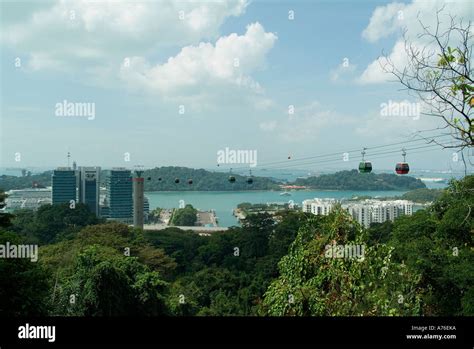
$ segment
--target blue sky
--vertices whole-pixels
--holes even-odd
[[[269,162],[336,152],[354,149],[403,141],[416,131],[432,129],[442,124],[433,117],[381,116],[381,103],[409,101],[417,103],[374,64],[383,51],[402,64],[403,58],[397,47],[403,27],[414,37],[419,30],[414,19],[417,14],[431,24],[433,11],[444,5],[443,1],[369,2],[295,1],[243,1],[185,2],[157,1],[120,3],[98,2],[2,2],[1,67],[1,166],[16,167],[58,166],[65,164],[68,150],[80,165],[121,166],[159,166],[174,165],[211,168],[216,167],[216,152],[226,148],[257,151],[259,167]],[[463,166],[453,160],[452,150],[431,151],[407,156],[414,168],[458,170]],[[95,104],[95,118],[55,115],[55,105],[64,101]],[[474,11],[467,0],[450,3],[448,13],[472,20]],[[352,168],[355,164],[341,161],[328,164],[311,164],[301,167],[311,170]],[[400,158],[400,154],[377,159],[377,168],[390,169]],[[124,153],[130,153],[130,162],[125,161]],[[294,20],[289,20],[289,11],[294,11]],[[18,57],[22,66],[15,66]]]

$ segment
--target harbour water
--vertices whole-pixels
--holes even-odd
[[[182,199],[185,204],[190,204],[194,207],[201,210],[207,210],[214,209],[218,217],[219,226],[226,227],[238,225],[237,219],[233,215],[233,210],[239,204],[245,202],[254,203],[288,203],[291,199],[296,205],[301,205],[303,200],[315,198],[325,198],[348,199],[357,196],[388,197],[400,196],[407,191],[333,191],[325,190],[312,191],[291,191],[291,196],[280,196],[280,191],[219,191],[209,192],[205,191],[155,192],[146,192],[145,194],[149,200],[151,210],[157,207],[166,208],[178,208]]]

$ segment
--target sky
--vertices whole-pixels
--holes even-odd
[[[402,66],[405,61],[402,32],[415,40],[421,29],[417,18],[429,26],[434,24],[436,10],[444,6],[446,13],[468,21],[474,18],[474,10],[469,1],[247,1],[159,1],[1,1],[1,70],[0,167],[53,167],[67,165],[67,152],[81,166],[183,166],[199,168],[217,168],[217,154],[224,149],[256,152],[259,166],[281,161],[282,167],[316,170],[350,169],[358,164],[343,160],[343,152],[368,147],[366,158],[370,160],[371,147],[412,140],[417,131],[426,136],[441,134],[435,129],[443,125],[437,118],[414,112],[407,116],[382,113],[385,105],[405,102],[420,106],[416,98],[404,91],[391,75],[381,69],[380,56],[388,55],[394,63]],[[418,150],[408,151],[407,158],[413,169],[461,170],[463,165],[451,150],[429,148],[422,152]],[[398,153],[373,159],[374,169],[391,169],[403,157]],[[292,165],[294,159],[331,154],[333,162]],[[227,163],[220,168],[247,166]],[[349,153],[355,159],[359,151]]]

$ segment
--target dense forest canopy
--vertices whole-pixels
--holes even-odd
[[[161,231],[142,231],[117,223],[105,223],[94,219],[85,207],[75,206],[78,211],[68,212],[64,206],[50,206],[37,212],[23,211],[8,222],[9,217],[4,217],[0,231],[0,243],[38,243],[40,247],[38,263],[23,259],[0,258],[0,315],[88,315],[92,316],[115,315],[322,315],[474,315],[474,243],[473,239],[474,175],[452,183],[431,206],[410,216],[403,216],[392,222],[374,224],[368,229],[363,228],[342,210],[337,209],[327,216],[315,216],[291,210],[283,211],[276,217],[265,214],[250,215],[240,226],[204,237],[172,227]],[[340,251],[328,254],[331,249],[339,246],[359,246],[362,253],[358,258],[339,258]]]

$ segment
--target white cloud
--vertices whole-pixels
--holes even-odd
[[[404,41],[401,37],[403,31],[410,43],[417,47],[425,47],[429,44],[427,39],[419,36],[422,31],[420,21],[427,27],[432,30],[436,27],[437,21],[436,12],[444,7],[444,9],[440,15],[440,24],[439,31],[444,32],[450,23],[449,15],[461,18],[465,21],[474,20],[474,13],[471,2],[462,0],[456,1],[434,0],[435,1],[415,0],[409,4],[393,3],[383,6],[377,7],[374,11],[368,25],[363,31],[362,36],[370,42],[375,42],[395,33],[399,33],[399,38],[394,45],[389,55],[390,60],[398,69],[403,68],[407,61]],[[382,83],[391,80],[394,78],[391,74],[384,72],[382,68],[387,62],[386,58],[380,57],[370,63],[361,75],[356,81],[362,84],[369,84]]]
[[[59,0],[48,6],[44,5],[32,8],[23,4],[5,4],[2,8],[9,19],[2,27],[0,42],[9,48],[22,59],[23,67],[29,70],[55,70],[74,74],[79,72],[83,82],[91,86],[114,87],[127,87],[157,94],[164,99],[185,102],[196,110],[212,106],[211,98],[219,97],[223,103],[231,99],[247,98],[253,107],[259,110],[268,110],[274,102],[265,96],[259,83],[252,78],[251,73],[264,67],[267,54],[278,38],[272,33],[266,33],[259,23],[249,25],[244,35],[232,34],[219,38],[219,29],[228,17],[242,15],[248,6],[249,0],[209,1],[173,1],[169,0],[134,2],[112,0],[96,1],[81,0],[77,1]],[[165,53],[178,49],[178,53],[170,57]],[[21,12],[21,8],[28,9],[28,16]],[[128,58],[129,66],[123,64]],[[155,63],[167,58],[165,62]]]
[[[232,34],[219,38],[215,44],[202,42],[198,45],[185,47],[175,56],[168,59],[166,63],[153,65],[142,57],[131,57],[129,65],[122,65],[120,71],[120,77],[129,86],[143,89],[149,92],[155,92],[165,96],[171,97],[213,93],[213,91],[219,93],[219,87],[232,87],[249,91],[259,94],[263,92],[262,88],[249,74],[264,66],[266,55],[273,46],[277,38],[275,34],[265,32],[264,28],[257,22],[248,26],[245,35]],[[263,106],[271,102],[263,100]]]
[[[61,0],[48,7],[32,7],[36,10],[26,18],[18,9],[18,4],[2,4],[3,15],[10,19],[2,26],[1,41],[19,53],[31,55],[33,68],[39,69],[50,68],[55,69],[60,66],[77,64],[83,67],[89,63],[100,64],[106,61],[120,61],[125,57],[133,54],[144,55],[163,45],[184,45],[217,37],[219,28],[226,18],[243,14],[247,5],[247,0],[242,0],[202,2],[165,0],[161,1],[133,2],[112,0],[96,1],[71,1]],[[26,3],[22,6],[27,10],[30,4]]]
[[[402,40],[397,41],[387,59],[385,56],[381,56],[371,63],[368,66],[357,80],[355,81],[361,84],[372,84],[393,81],[395,77],[391,74],[387,72],[391,70],[389,62],[400,69],[404,67],[408,61],[405,49],[405,42]]]
[[[395,2],[384,6],[380,6],[375,9],[368,26],[364,30],[362,34],[363,37],[370,42],[374,42],[380,39],[388,36],[400,30],[404,24],[405,18],[405,4]]]

